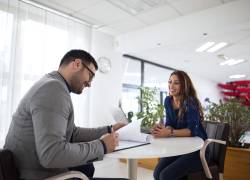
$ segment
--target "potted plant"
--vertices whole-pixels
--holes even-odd
[[[137,98],[139,103],[141,107],[141,111],[136,114],[137,118],[138,119],[142,119],[142,121],[141,128],[143,132],[149,132],[149,129],[158,121],[159,121],[163,120],[164,114],[164,107],[163,105],[159,103],[159,101],[157,97],[157,92],[158,92],[156,88],[142,87],[140,87],[141,95],[138,97]]]
[[[245,180],[250,179],[250,171],[249,173],[250,165],[250,153],[249,144],[247,146],[244,142],[242,143],[238,140],[243,136],[245,132],[250,130],[250,108],[246,106],[243,106],[241,101],[236,98],[232,98],[225,102],[221,102],[217,104],[215,103],[210,103],[208,110],[208,112],[205,116],[205,120],[224,122],[226,122],[230,124],[229,142],[227,149],[225,161],[224,174],[224,180],[231,180],[238,179]]]
[[[237,147],[241,147],[245,144],[241,144],[239,141],[246,131],[250,130],[250,108],[246,106],[243,106],[241,101],[240,100],[236,98],[232,98],[225,102],[221,102],[218,104],[214,103],[210,103],[208,110],[208,112],[205,116],[205,120],[212,121],[225,122],[229,123],[230,127],[229,142],[229,146]]]

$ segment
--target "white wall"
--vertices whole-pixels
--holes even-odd
[[[204,101],[204,99],[208,97],[212,103],[213,102],[218,103],[221,98],[222,100],[221,92],[220,94],[220,89],[218,88],[217,83],[202,77],[198,76],[197,75],[192,73],[188,73],[194,85],[197,92],[198,97],[200,101],[203,105]]]
[[[94,31],[92,35],[93,40],[92,38],[91,54],[98,60],[99,57],[104,56],[111,60],[111,71],[105,74],[98,71],[92,85],[90,93],[90,126],[94,126],[109,125],[113,123],[113,120],[110,111],[110,109],[118,105],[119,98],[121,97],[122,79],[122,68],[121,66],[122,54],[114,51],[113,45],[114,41],[113,36],[108,35],[100,32]]]

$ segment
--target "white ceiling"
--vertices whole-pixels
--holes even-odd
[[[248,76],[242,79],[250,79],[250,0],[34,0],[39,3],[85,21],[92,25],[98,30],[103,31],[116,37],[116,49],[131,55],[171,67],[184,70],[207,78],[217,82],[222,82],[231,81],[228,76],[234,74],[245,74]],[[222,42],[227,42],[229,45],[215,53],[198,53],[194,50],[207,41]],[[218,54],[223,54],[228,57],[233,58],[246,59],[247,61],[241,64],[234,66],[219,66],[222,59],[218,58]]]

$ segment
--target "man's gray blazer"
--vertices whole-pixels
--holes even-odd
[[[102,143],[99,139],[103,134],[107,133],[107,127],[95,128],[79,128],[74,125],[74,112],[71,97],[65,81],[59,73],[55,71],[46,75],[33,86],[22,99],[16,111],[13,115],[12,120],[6,140],[4,148],[10,149],[13,153],[22,179],[43,179],[47,177],[55,175],[59,173],[67,171],[67,168],[81,165],[94,160],[102,160],[104,155],[104,151]]]

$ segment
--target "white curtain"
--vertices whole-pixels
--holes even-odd
[[[0,148],[3,143],[8,130],[12,115],[16,108],[20,100],[27,91],[37,80],[50,71],[57,70],[58,66],[63,55],[69,50],[74,48],[79,49],[90,50],[91,34],[91,27],[42,9],[22,2],[17,0],[0,0]],[[82,95],[72,95],[72,97],[75,109],[75,116],[76,124],[82,126],[88,126],[89,116],[88,102],[89,100],[89,91],[85,90]]]

